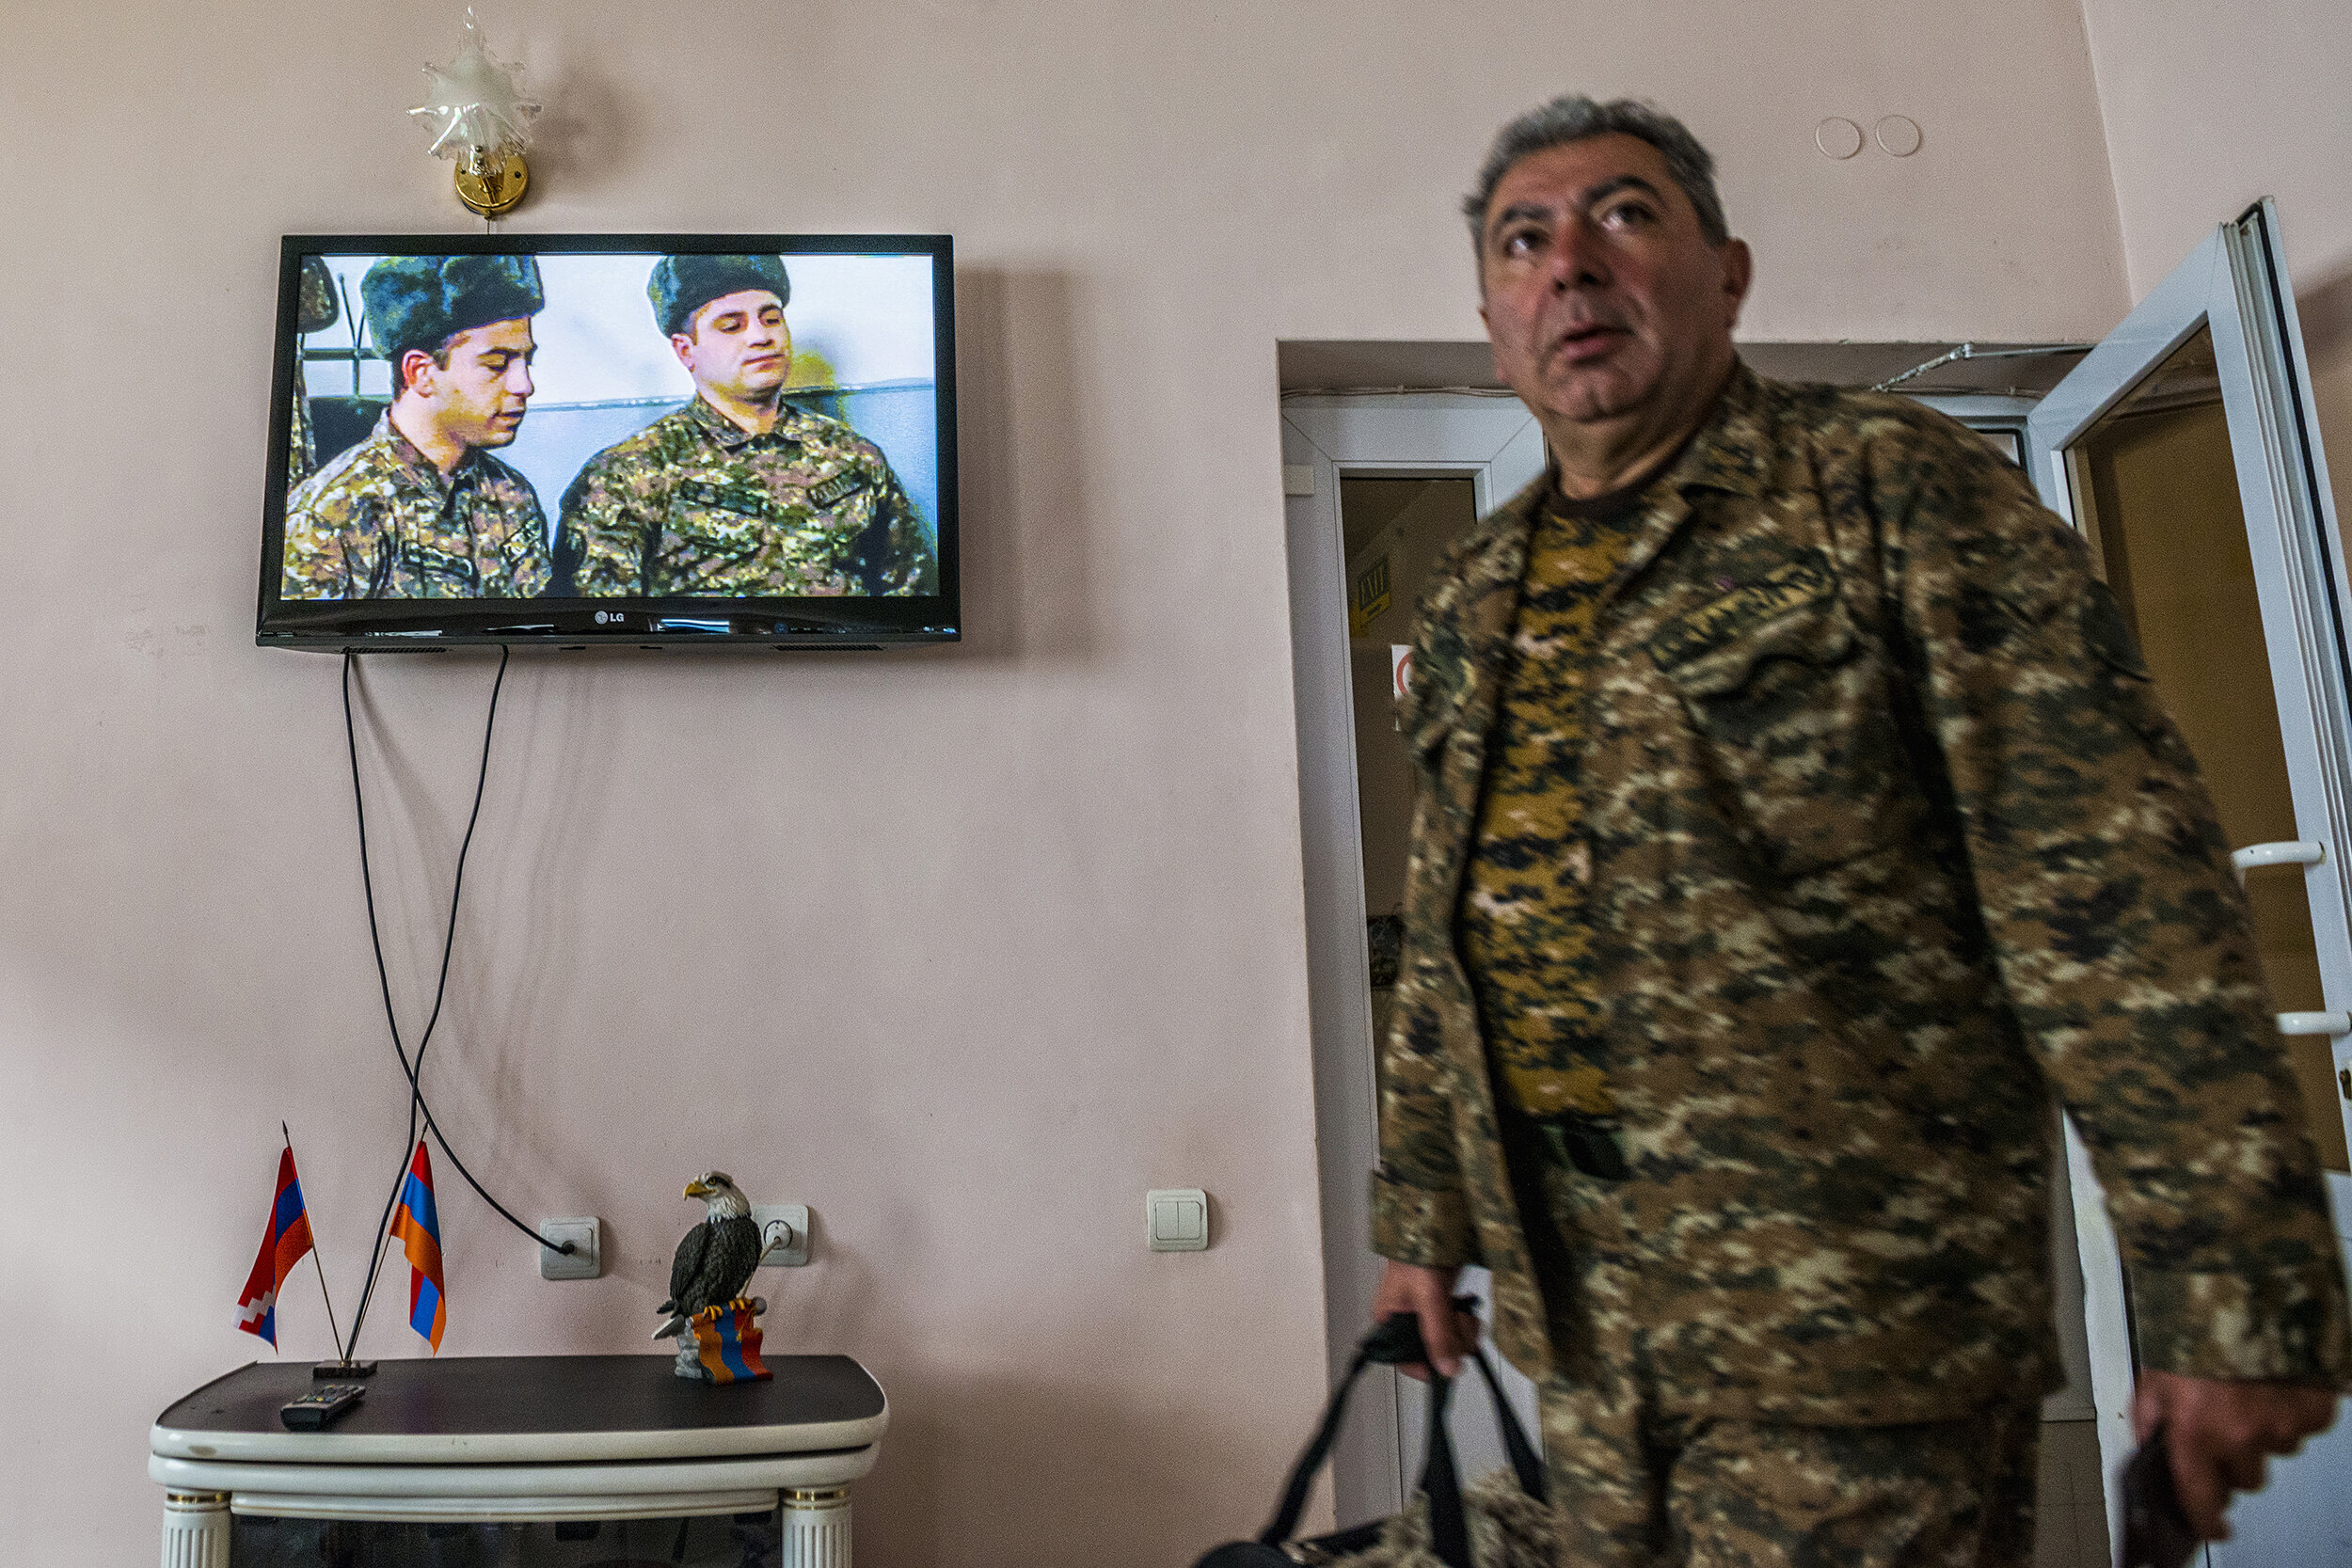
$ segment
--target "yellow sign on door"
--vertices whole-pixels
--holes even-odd
[[[1352,637],[1363,637],[1374,621],[1389,608],[1391,601],[1389,557],[1385,555],[1355,577],[1351,589],[1350,603],[1350,631]]]

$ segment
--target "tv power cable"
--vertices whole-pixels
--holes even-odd
[[[551,1242],[516,1215],[485,1189],[451,1147],[421,1090],[421,1076],[425,1054],[443,1011],[461,901],[465,867],[482,807],[500,698],[512,650],[504,644],[489,701],[475,790],[453,876],[449,913],[433,1005],[412,1059],[403,1041],[389,985],[374,898],[352,697],[352,681],[357,654],[344,651],[342,693],[358,826],[363,887],[372,944],[388,1028],[404,1074],[410,1087],[408,1131],[402,1147],[400,1165],[379,1222],[369,1271],[351,1335],[341,1354],[350,1361],[381,1269],[389,1227],[419,1133],[419,1117],[443,1153],[471,1189],[496,1212],[544,1247],[567,1255],[578,1250],[574,1242]]]

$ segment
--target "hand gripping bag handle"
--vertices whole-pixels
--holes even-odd
[[[1276,1548],[1292,1538],[1312,1481],[1328,1455],[1352,1388],[1368,1364],[1408,1365],[1427,1363],[1427,1355],[1414,1314],[1400,1313],[1390,1316],[1364,1338],[1339,1386],[1334,1390],[1320,1426],[1292,1472],[1277,1512],[1256,1540],[1263,1545]],[[1426,1459],[1419,1488],[1428,1499],[1433,1552],[1450,1568],[1472,1568],[1459,1475],[1446,1421],[1452,1383],[1432,1370],[1425,1443]],[[1524,1493],[1540,1501],[1548,1496],[1542,1463],[1509,1404],[1483,1347],[1470,1352],[1487,1386],[1509,1462]],[[1455,1304],[1474,1312],[1476,1297],[1460,1297]]]

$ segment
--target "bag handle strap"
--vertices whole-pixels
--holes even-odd
[[[1385,1324],[1360,1344],[1344,1376],[1331,1395],[1319,1428],[1291,1471],[1282,1497],[1270,1522],[1257,1538],[1261,1544],[1277,1547],[1293,1537],[1313,1479],[1329,1454],[1349,1395],[1362,1371],[1372,1359],[1373,1339],[1387,1329]]]
[[[1426,1363],[1427,1355],[1414,1314],[1398,1312],[1386,1319],[1365,1337],[1330,1400],[1315,1434],[1293,1468],[1273,1518],[1257,1538],[1260,1544],[1278,1547],[1293,1537],[1313,1480],[1329,1454],[1351,1391],[1368,1364],[1410,1365]],[[1472,1568],[1457,1464],[1446,1420],[1453,1381],[1436,1374],[1433,1367],[1428,1398],[1424,1465],[1419,1488],[1428,1499],[1433,1552],[1450,1568]],[[1548,1492],[1542,1463],[1504,1396],[1493,1366],[1480,1347],[1471,1352],[1489,1391],[1509,1460],[1522,1491],[1541,1502]],[[1480,1304],[1476,1297],[1456,1297],[1456,1305],[1472,1313]]]
[[[1436,1373],[1433,1366],[1426,1406],[1425,1460],[1420,1489],[1426,1499],[1433,1554],[1448,1568],[1473,1568],[1459,1476],[1446,1418],[1453,1381]]]
[[[1506,1454],[1522,1491],[1536,1501],[1548,1501],[1548,1479],[1538,1451],[1521,1426],[1502,1387],[1496,1370],[1482,1347],[1473,1347],[1472,1354],[1488,1389]]]

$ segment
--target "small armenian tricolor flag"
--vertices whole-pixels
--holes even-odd
[[[239,1299],[236,1327],[263,1338],[276,1348],[274,1305],[287,1276],[302,1257],[312,1249],[312,1239],[291,1147],[281,1151],[272,1212],[257,1258]]]
[[[424,1140],[421,1137],[405,1178],[390,1228],[393,1235],[401,1239],[411,1270],[409,1323],[437,1353],[447,1323],[441,1246],[432,1173]]]

